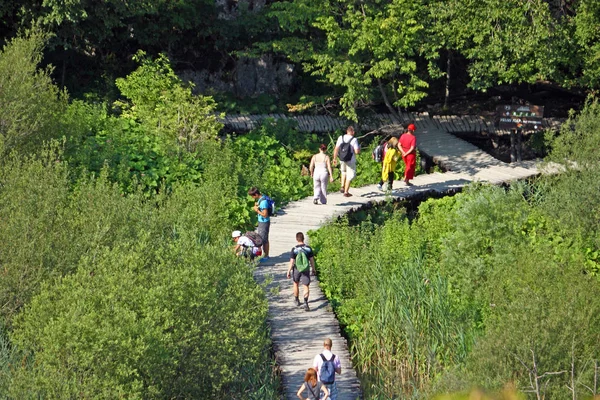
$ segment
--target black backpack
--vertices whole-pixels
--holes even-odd
[[[352,158],[353,152],[354,154],[353,149],[351,145],[353,138],[350,139],[350,142],[346,143],[344,140],[344,136],[342,136],[342,143],[339,148],[339,159],[342,161],[347,162],[351,160]]]
[[[263,240],[262,238],[257,232],[253,231],[249,231],[247,232],[246,232],[244,236],[245,236],[251,240],[254,244],[255,247],[261,247],[263,244]]]

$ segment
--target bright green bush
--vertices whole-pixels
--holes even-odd
[[[229,234],[227,202],[236,189],[218,190],[219,182],[174,187],[172,191],[148,199],[140,190],[124,197],[118,185],[110,183],[105,173],[96,178],[83,176],[73,188],[67,165],[60,160],[60,151],[47,151],[42,158],[12,158],[0,167],[0,213],[3,223],[0,227],[0,263],[3,275],[0,285],[3,323],[8,329],[8,337],[3,332],[0,353],[0,387],[13,398],[127,397],[134,398],[196,397],[203,398],[274,398],[277,385],[273,372],[265,323],[267,308],[263,290],[252,280],[252,270],[233,256],[222,241]]]
[[[39,32],[33,32],[28,35],[17,37],[8,42],[0,51],[0,159],[12,150],[25,151],[32,151],[44,141],[59,136],[59,117],[66,105],[66,98],[53,83],[50,76],[51,68],[40,69],[39,65],[42,59],[42,53],[47,37]]]
[[[16,398],[22,398],[34,393],[47,398],[116,398],[125,396],[129,398],[228,398],[245,395],[237,390],[253,369],[269,363],[265,323],[267,306],[263,291],[254,284],[251,270],[221,248],[208,245],[199,246],[194,238],[180,236],[176,241],[156,242],[149,233],[134,242],[123,242],[93,258],[82,258],[76,273],[44,288],[19,319],[13,338],[20,348],[33,350],[35,357],[35,367],[16,370],[10,392]]]

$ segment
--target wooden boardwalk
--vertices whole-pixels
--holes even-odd
[[[506,164],[493,158],[474,146],[447,133],[443,123],[425,115],[415,115],[413,119],[416,123],[418,147],[421,152],[426,154],[445,167],[450,172],[419,175],[414,180],[414,186],[408,187],[402,182],[395,182],[392,192],[388,194],[379,191],[375,185],[351,189],[352,197],[347,198],[338,193],[329,193],[327,205],[314,205],[311,197],[290,203],[272,218],[270,236],[271,261],[258,266],[256,272],[257,279],[273,278],[269,287],[269,322],[276,355],[276,360],[281,369],[285,399],[297,399],[296,392],[301,384],[306,369],[312,365],[312,360],[322,349],[323,339],[328,337],[333,340],[333,351],[342,361],[342,374],[338,376],[339,400],[362,398],[360,384],[352,365],[347,344],[340,332],[339,324],[315,277],[310,285],[310,313],[293,304],[291,280],[286,279],[290,250],[295,244],[295,233],[317,229],[332,219],[373,202],[382,202],[392,199],[407,199],[428,192],[445,193],[458,190],[473,181],[483,181],[495,184],[526,178],[539,173],[534,161],[515,164]]]
[[[324,116],[272,114],[264,114],[262,115],[226,115],[221,121],[227,129],[239,132],[248,131],[257,127],[266,119],[287,120],[292,120],[296,122],[299,131],[306,132],[331,133],[337,130],[343,130],[350,124],[357,126],[360,131],[368,131],[377,129],[385,125],[395,125],[390,114],[377,114],[364,118],[357,124],[353,123],[346,119],[338,117]],[[447,132],[476,132],[499,136],[509,134],[507,130],[501,130],[495,127],[493,118],[474,115],[436,115],[430,116],[428,112],[420,113],[411,113],[406,112],[399,114],[405,124],[417,120],[429,120],[434,126]],[[544,118],[543,123],[543,128],[553,128],[559,125],[562,121],[552,118]]]

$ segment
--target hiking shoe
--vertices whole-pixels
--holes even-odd
[[[269,261],[270,259],[267,255],[266,257],[262,257],[259,261],[261,263]]]
[[[295,297],[294,301],[296,306],[300,306],[301,304],[298,297]]]
[[[308,305],[309,304],[305,302],[304,305],[304,310],[306,311],[310,311],[310,309]]]
[[[313,204],[318,205],[319,204],[318,199],[314,199],[313,202]]]
[[[378,190],[383,191],[383,186],[380,184],[377,185]]]

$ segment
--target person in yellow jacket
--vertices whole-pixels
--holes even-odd
[[[388,190],[392,190],[392,188],[394,177],[394,173],[398,159],[401,157],[401,153],[398,148],[398,140],[396,137],[392,137],[387,144],[387,149],[383,161],[381,179],[380,183],[378,185],[378,190],[383,190],[384,181],[388,181]]]

